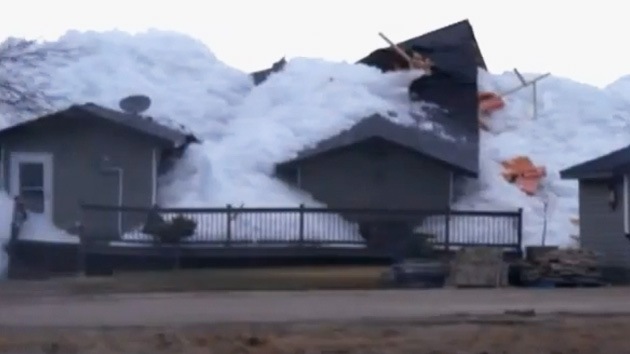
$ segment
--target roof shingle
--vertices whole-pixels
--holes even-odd
[[[469,148],[464,144],[457,144],[438,136],[433,132],[424,130],[412,125],[408,126],[396,123],[386,117],[376,114],[362,120],[350,128],[320,142],[312,148],[308,148],[298,153],[296,157],[278,164],[279,168],[296,164],[330,151],[353,145],[372,138],[380,138],[418,153],[448,165],[461,172],[475,177],[477,173],[477,160],[465,158],[471,154],[465,150]]]
[[[178,129],[159,122],[152,118],[135,114],[128,113],[115,110],[91,103],[74,105],[64,110],[59,111],[17,124],[0,130],[0,134],[5,134],[20,128],[26,126],[45,120],[53,119],[57,116],[83,116],[93,118],[103,119],[137,132],[157,139],[175,147],[183,145],[190,142],[198,142],[199,140],[191,133],[184,128]]]

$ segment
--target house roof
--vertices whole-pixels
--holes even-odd
[[[431,58],[435,65],[437,67],[444,71],[452,73],[458,73],[475,81],[477,77],[476,67],[481,67],[487,70],[487,67],[474,33],[472,26],[468,20],[463,20],[444,27],[404,41],[397,44],[402,48],[406,50],[413,49]],[[464,54],[465,57],[471,57],[476,65],[464,65],[457,55],[453,55],[454,50],[456,52],[467,52],[472,53],[472,56]],[[369,59],[369,55],[358,62],[362,63]]]
[[[568,168],[560,172],[561,178],[566,179],[577,179],[602,178],[611,177],[627,171],[627,170],[630,165],[630,145],[621,149],[609,153],[594,159],[586,161]]]
[[[356,144],[372,138],[379,138],[400,146],[445,164],[463,173],[473,176],[477,176],[477,159],[469,159],[468,147],[464,144],[454,144],[436,135],[432,132],[421,129],[415,126],[407,126],[396,123],[386,117],[376,114],[362,120],[348,129],[338,134],[321,141],[316,145],[299,152],[295,158],[280,163],[277,167],[281,169],[315,157],[319,155]]]
[[[272,73],[280,71],[284,66],[286,63],[286,61],[284,57],[278,61],[273,64],[270,68],[251,73],[250,75],[252,76],[255,85],[258,85],[266,80]]]
[[[57,112],[20,123],[0,130],[0,135],[7,134],[27,126],[40,122],[49,120],[61,116],[81,116],[106,120],[142,134],[155,138],[169,145],[176,147],[183,145],[190,142],[200,142],[197,138],[183,127],[173,127],[157,121],[153,118],[124,112],[115,110],[91,103],[77,105],[73,105],[66,109]]]

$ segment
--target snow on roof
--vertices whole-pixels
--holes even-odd
[[[189,142],[200,142],[189,129],[182,124],[176,124],[173,120],[159,119],[138,114],[132,114],[112,109],[91,103],[70,107],[71,111],[73,108],[90,113],[94,115],[125,126],[151,136],[171,142],[175,146],[180,146]]]

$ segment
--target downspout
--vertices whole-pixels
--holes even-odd
[[[624,230],[624,234],[626,238],[630,238],[630,215],[629,202],[630,182],[627,174],[623,174],[623,210]]]
[[[102,171],[105,172],[116,173],[118,181],[118,188],[117,205],[118,209],[117,216],[117,220],[119,236],[122,236],[122,210],[124,198],[124,171],[122,167],[116,166],[107,166],[108,161],[109,163],[109,158],[105,157],[103,163],[104,161],[104,166],[102,166]]]
[[[158,168],[158,150],[154,148],[153,150],[152,148],[152,167],[151,165],[152,171],[152,188],[151,205],[154,206],[157,204],[157,190]]]

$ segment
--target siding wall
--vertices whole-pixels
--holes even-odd
[[[121,167],[124,171],[124,204],[138,206],[150,206],[152,194],[152,153],[155,143],[141,135],[110,123],[95,120],[65,118],[61,120],[53,119],[54,123],[39,123],[22,130],[9,134],[0,141],[5,152],[4,159],[4,187],[9,190],[11,174],[9,170],[11,152],[48,152],[53,154],[53,223],[61,229],[70,229],[81,219],[79,202],[100,204],[116,205],[118,201],[118,176],[114,173],[106,173],[101,170],[101,156],[108,155],[112,166]],[[93,222],[90,226],[104,233],[109,233],[117,230],[117,216],[113,213],[104,213],[100,215],[85,216]],[[134,227],[143,216],[124,216],[124,228]]]
[[[299,170],[295,182],[302,189],[312,194],[314,198],[332,207],[367,208],[367,207],[386,208],[446,209],[450,206],[451,188],[451,170],[445,166],[408,150],[385,142],[373,142],[358,145],[339,151],[332,152],[307,161],[299,165]]]
[[[611,182],[596,180],[582,180],[579,185],[580,227],[580,235],[582,247],[601,253],[602,266],[618,268],[630,268],[630,241],[624,236],[623,209],[623,186],[621,181]],[[616,209],[611,209],[609,202],[609,186],[612,182],[619,198]]]

